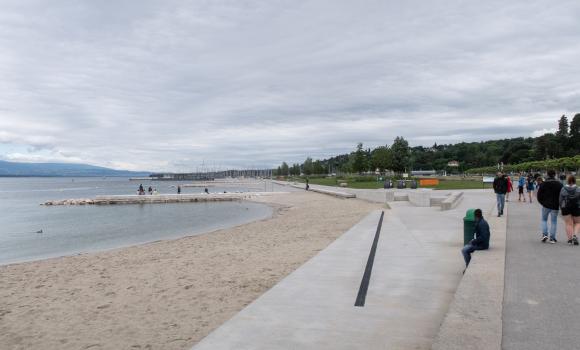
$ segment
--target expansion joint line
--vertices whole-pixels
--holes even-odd
[[[369,284],[375,256],[377,246],[382,226],[383,219],[384,215],[384,211],[382,211],[377,227],[375,235],[366,266],[360,286],[359,290],[354,306],[359,307],[364,307]]]

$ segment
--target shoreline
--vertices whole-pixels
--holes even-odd
[[[297,192],[257,198],[253,202],[269,205],[272,209],[272,217],[228,228],[170,240],[163,240],[112,250],[0,266],[0,341],[8,347],[38,349],[42,348],[75,349],[89,347],[95,349],[143,348],[188,349],[232,316],[341,235],[378,205],[355,200],[343,200],[319,194]]]

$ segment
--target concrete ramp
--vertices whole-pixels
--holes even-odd
[[[327,349],[354,348],[358,338],[368,336],[377,330],[374,326],[369,329],[364,320],[370,309],[354,307],[359,287],[381,212],[374,211],[328,247],[283,280],[195,346],[194,349]]]

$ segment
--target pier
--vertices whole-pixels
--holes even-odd
[[[124,204],[142,204],[165,203],[181,203],[204,202],[233,201],[238,201],[258,196],[277,194],[284,192],[246,192],[244,193],[234,193],[190,194],[175,194],[153,195],[117,195],[97,196],[93,198],[79,199],[70,199],[50,201],[40,204],[45,206],[58,205],[101,205]]]

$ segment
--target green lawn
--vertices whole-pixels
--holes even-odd
[[[383,188],[383,183],[375,181],[360,182],[350,181],[342,179],[330,178],[313,178],[308,180],[310,184],[330,186],[338,186],[338,183],[343,182],[347,182],[349,188],[364,189],[372,189]],[[492,184],[486,183],[484,187],[483,184],[480,180],[441,180],[437,186],[430,186],[424,188],[432,188],[436,190],[473,189],[492,188]],[[288,181],[306,182],[303,178],[293,178]]]
[[[438,186],[433,187],[437,190],[444,190],[467,189],[478,189],[487,188],[492,189],[492,183],[487,183],[483,184],[482,181],[466,180],[452,180],[450,181],[440,181]]]
[[[336,178],[315,178],[313,179],[309,179],[309,183],[312,184],[330,186],[338,186]],[[306,181],[302,179],[299,181],[304,182]]]

